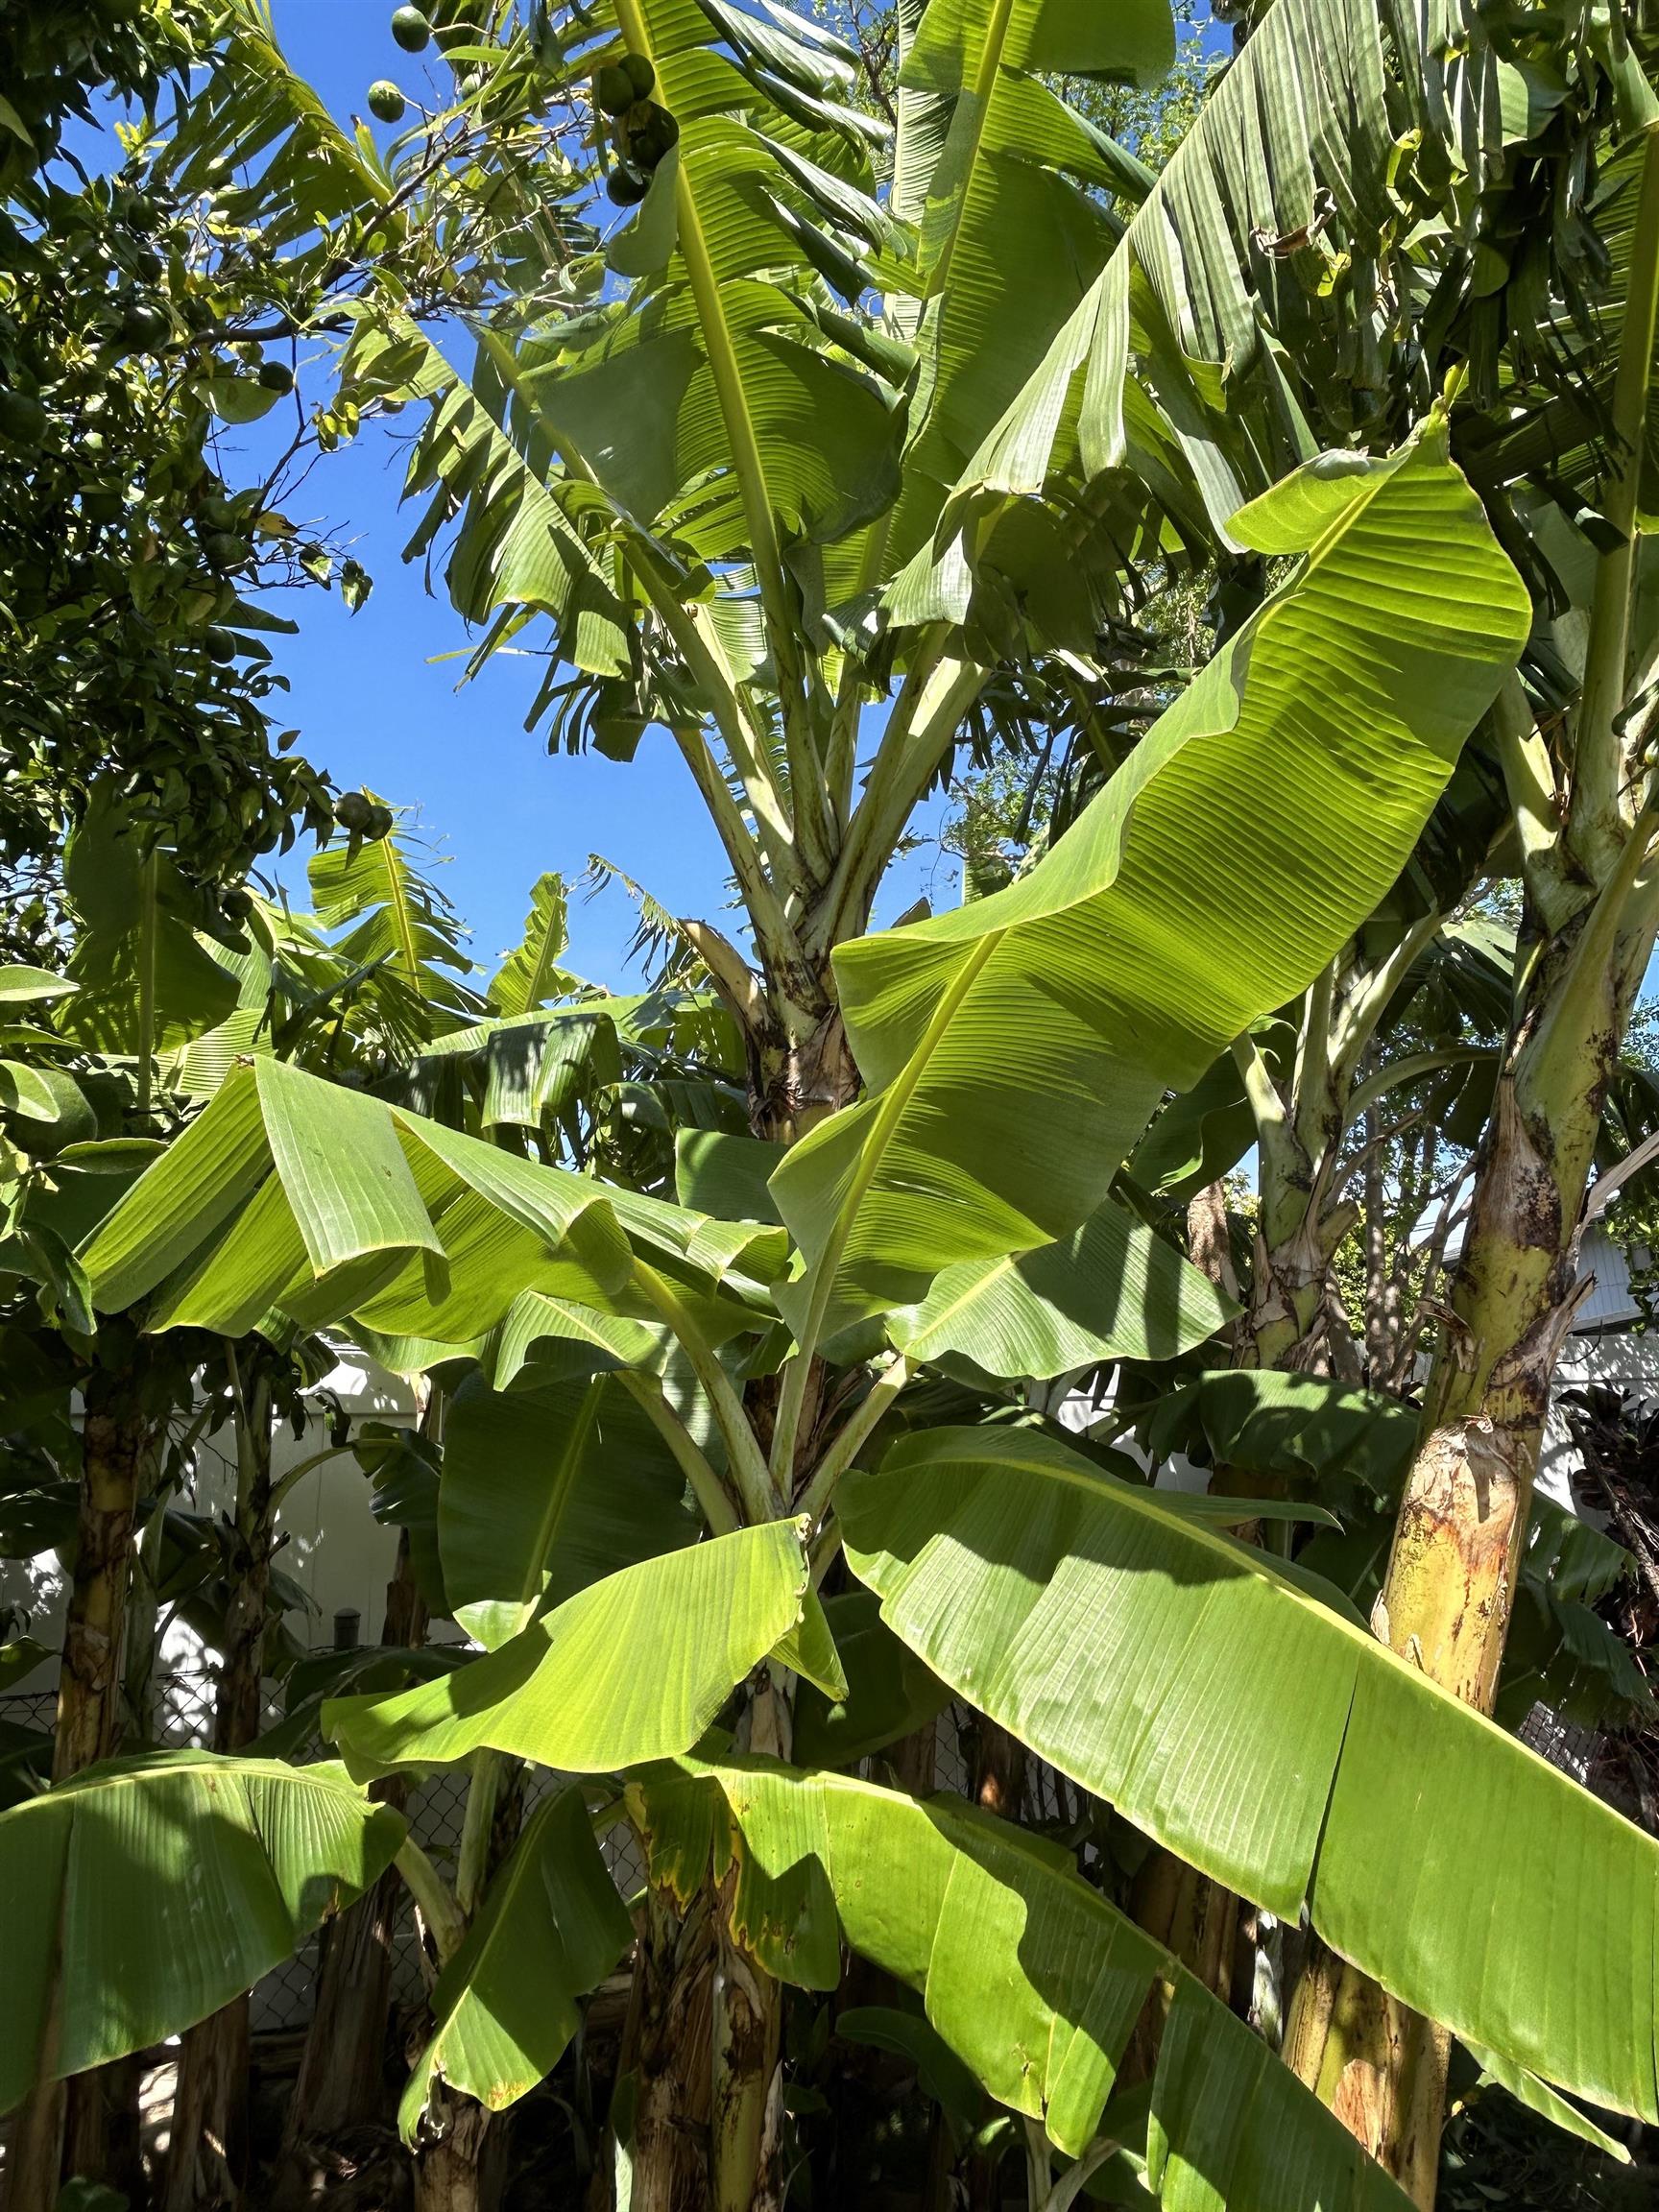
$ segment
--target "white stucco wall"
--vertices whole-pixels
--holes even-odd
[[[288,1628],[299,1642],[317,1647],[332,1643],[334,1614],[347,1606],[359,1609],[363,1643],[379,1639],[386,1588],[396,1562],[397,1532],[376,1524],[370,1507],[371,1488],[353,1456],[345,1453],[301,1477],[278,1511],[276,1566],[304,1592],[315,1609],[288,1615]],[[418,1414],[412,1386],[352,1350],[311,1394],[320,1400],[336,1399],[356,1419],[413,1427]],[[31,1561],[0,1561],[0,1605],[18,1605],[30,1613],[30,1632],[49,1647],[60,1643],[69,1580],[57,1554],[48,1551]],[[217,1512],[234,1506],[235,1483],[228,1429],[200,1443],[195,1454],[194,1494],[183,1502],[197,1510]],[[276,1479],[329,1446],[326,1417],[320,1409],[298,1439],[285,1424],[273,1440],[273,1474]],[[203,1663],[202,1642],[184,1623],[174,1622],[164,1637],[158,1661],[163,1670],[199,1668]],[[12,1689],[21,1695],[48,1689],[56,1682],[56,1656]]]

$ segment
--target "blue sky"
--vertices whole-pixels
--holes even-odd
[[[373,575],[373,592],[355,616],[330,592],[285,593],[279,610],[300,621],[298,637],[273,640],[276,663],[292,687],[279,720],[300,730],[300,748],[342,786],[365,783],[392,803],[420,807],[421,825],[447,856],[439,878],[473,929],[473,955],[487,966],[518,939],[534,877],[551,867],[575,877],[594,851],[617,864],[674,912],[718,919],[728,895],[725,857],[671,738],[653,730],[630,765],[592,756],[548,757],[543,740],[521,727],[543,663],[497,655],[474,682],[456,688],[467,633],[443,593],[427,594],[421,565],[399,560],[420,510],[398,507],[407,419],[369,426],[354,444],[322,459],[290,512],[296,522],[325,522]],[[391,0],[274,0],[274,20],[286,54],[342,121],[364,112],[368,84],[386,76],[421,97],[428,57],[404,55],[390,37]],[[634,915],[615,888],[572,909],[570,964],[601,983],[629,985],[624,957]],[[897,864],[878,904],[878,921],[890,920],[926,889],[945,902],[956,897],[952,869],[933,843]],[[266,447],[258,425],[223,431],[228,462],[239,446],[253,463]],[[325,349],[301,385],[321,398],[326,391]],[[298,891],[301,868],[290,858],[280,873]],[[923,824],[936,826],[942,810],[937,802],[924,810]]]

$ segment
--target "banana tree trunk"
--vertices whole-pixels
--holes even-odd
[[[1409,1474],[1372,1627],[1395,1651],[1477,1709],[1490,1713],[1495,1700],[1554,1368],[1575,1309],[1578,1229],[1601,1107],[1653,933],[1645,927],[1599,950],[1594,907],[1538,952],[1512,1034],[1476,1178],[1469,1227],[1429,1389],[1416,1458]],[[1422,2207],[1433,2203],[1450,2043],[1443,2031],[1407,2010],[1344,1962],[1322,1954],[1311,1960],[1293,2010],[1287,2057]]]
[[[94,1367],[84,1386],[76,1557],[60,1665],[52,1779],[60,1783],[116,1751],[122,1739],[122,1646],[133,1523],[148,1443],[137,1366]],[[122,2108],[132,2102],[132,2082],[124,2075],[120,2085],[92,2075],[67,2082],[42,2081],[22,2106],[13,2127],[7,2200],[12,2212],[30,2212],[56,2202],[60,2174],[108,2180],[112,2092],[119,2086]]]
[[[699,2212],[709,2201],[712,1995],[716,1945],[709,1922],[712,1899],[701,1890],[679,1916],[656,1891],[647,1896],[646,1924],[637,1946],[631,2006],[636,2098],[629,2152],[632,2177],[631,2212]]]
[[[237,1490],[223,1657],[216,1700],[212,1748],[225,1753],[242,1749],[258,1736],[274,1527],[271,1494],[272,1384],[267,1372],[239,1378],[230,1353],[237,1453]],[[250,1999],[246,1992],[185,2032],[180,2050],[170,2140],[165,2212],[215,2212],[240,2204],[247,2178]]]
[[[432,2131],[415,2163],[414,2212],[482,2212],[491,2200],[489,2162],[491,2111],[470,2098],[452,2093],[438,2082],[429,2101],[425,2124]]]
[[[346,2128],[376,2118],[383,2102],[395,1938],[407,1898],[401,1877],[393,1866],[364,1895],[323,1928],[315,2004],[285,2126],[284,2163],[312,2166],[307,2146],[326,2141]],[[393,1576],[387,1586],[382,1644],[415,1649],[424,1643],[429,1619],[415,1579],[407,1531],[401,1530]],[[401,1810],[407,1793],[405,1781],[396,1777],[371,1785],[371,1794]]]

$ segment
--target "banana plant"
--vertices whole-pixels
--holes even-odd
[[[456,607],[482,630],[473,663],[541,616],[550,622],[556,660],[535,708],[560,739],[630,758],[652,722],[670,732],[723,840],[754,943],[755,963],[709,923],[687,925],[743,1033],[756,1129],[785,1139],[850,1096],[855,1075],[836,1013],[832,950],[866,925],[877,887],[915,805],[948,762],[1021,614],[994,609],[985,635],[967,641],[947,623],[896,624],[882,589],[930,534],[950,484],[1113,247],[1122,221],[1113,201],[1144,190],[1147,173],[1055,95],[1055,80],[1156,82],[1174,52],[1167,0],[1137,0],[1096,22],[1049,0],[1000,7],[902,9],[896,133],[857,98],[858,53],[825,26],[781,12],[622,0],[598,10],[548,10],[541,55],[580,115],[591,117],[588,176],[638,213],[612,235],[587,313],[482,321],[469,382],[393,299],[365,298],[342,371],[351,406],[421,398],[432,408],[407,480],[427,509],[410,551],[427,552],[452,523],[445,574]]]
[[[1652,41],[1619,15],[1567,50],[1527,11],[1468,11],[1449,42],[1397,14],[1332,3],[1268,12],[1135,217],[1102,276],[966,473],[916,588],[964,596],[1001,537],[1116,491],[1125,466],[1144,477],[1173,439],[1202,497],[1210,543],[1233,548],[1228,514],[1264,458],[1302,437],[1350,444],[1450,380],[1454,445],[1527,574],[1539,608],[1536,643],[1493,705],[1491,731],[1526,897],[1521,967],[1464,1246],[1436,1351],[1418,1470],[1405,1494],[1377,1624],[1394,1647],[1478,1706],[1493,1700],[1523,1544],[1550,1377],[1571,1315],[1575,1242],[1600,1103],[1655,933],[1646,705],[1652,660],[1643,548],[1650,449],[1659,204]],[[1308,1988],[1307,2078],[1368,2085],[1344,2096],[1423,2205],[1433,2200],[1445,2040],[1328,1960]],[[1597,179],[1580,227],[1555,187],[1574,169]],[[1568,321],[1599,334],[1589,348],[1550,336]],[[1550,72],[1546,98],[1527,92],[1539,62]]]
[[[1009,1376],[1200,1343],[1228,1310],[1202,1276],[1117,1219],[1111,1186],[1171,1084],[1195,1081],[1226,1039],[1306,987],[1394,879],[1525,634],[1526,599],[1432,427],[1388,462],[1302,470],[1239,524],[1299,566],[1052,852],[1006,894],[847,950],[838,981],[869,1095],[784,1154],[741,1137],[685,1145],[679,1205],[531,1161],[260,1054],[238,1067],[82,1249],[94,1303],[143,1311],[151,1330],[345,1321],[418,1368],[470,1357],[486,1378],[458,1394],[439,1490],[437,1540],[469,1618],[493,1648],[429,1682],[325,1708],[325,1721],[358,1776],[469,1762],[477,1806],[454,1893],[415,1865],[424,1918],[451,1949],[442,2018],[469,2022],[463,1945],[484,1986],[517,1905],[490,1906],[490,1803],[506,1760],[533,1759],[583,1778],[600,1815],[616,1781],[688,1753],[726,1712],[756,1757],[788,1757],[798,1676],[859,1742],[858,1679],[842,1662],[818,1587],[843,1543],[895,1635],[947,1683],[1120,1801],[1146,1830],[1280,1911],[1303,1899],[1410,1995],[1424,1995],[1418,1953],[1379,1903],[1363,1850],[1312,1845],[1345,1711],[1365,1692],[1383,1723],[1419,1687],[1386,1652],[1361,1674],[1354,1627],[1286,1572],[1216,1532],[1256,1510],[1223,1499],[1152,1507],[1090,1465],[1056,1512],[987,1430],[956,1447],[1009,1477],[964,1476],[956,1498],[859,1464],[925,1360],[956,1358]],[[1110,1730],[1047,1731],[1052,1646],[1008,1642],[1010,1696],[981,1659],[932,1647],[881,1564],[902,1541],[881,1511],[959,1557],[960,1503],[994,1492],[1026,1522],[1033,1546],[1130,1512],[1178,1579],[1201,1573],[1302,1641],[1276,1684],[1276,1749],[1308,1782],[1274,1793],[1283,1818],[1240,1820],[1234,1768],[1199,1759],[1174,1792],[1110,1763]],[[712,2187],[733,2205],[775,2191],[779,1984],[724,1910]],[[1427,1993],[1507,2063],[1573,2087],[1634,2095],[1601,2046],[1469,1985],[1462,1950]],[[1460,1757],[1588,1850],[1599,1811],[1460,1707],[1426,1707]],[[1147,1691],[1166,1672],[1167,1711],[1232,1727],[1214,1696],[1236,1664],[1217,1612],[1214,1640],[1144,1631]],[[645,2068],[637,2082],[630,2156],[646,2203],[672,2182],[663,2081]],[[1343,1751],[1373,1792],[1390,1770],[1385,1735],[1358,1733]],[[988,1649],[997,1620],[969,1583],[960,1591],[963,1647]],[[1269,854],[1239,826],[1238,790],[1284,818]],[[624,1437],[641,1503],[618,1516],[610,1465]],[[1099,2107],[1065,2120],[1054,2147],[1089,2156]],[[738,1385],[783,1363],[773,1418]],[[1181,2202],[1183,2158],[1148,2154],[1166,2196]],[[531,1875],[509,1856],[493,1879],[519,1895]],[[1324,2152],[1291,2185],[1317,2193]],[[965,2051],[1001,2096],[1007,2074]],[[534,1435],[537,1475],[512,1479]],[[1096,1533],[1083,1554],[1114,1573]]]

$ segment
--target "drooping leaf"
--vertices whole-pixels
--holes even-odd
[[[388,1866],[405,1833],[400,1814],[368,1799],[334,1764],[292,1769],[268,1760],[179,1750],[107,1763],[0,1815],[0,1916],[4,1919],[9,1995],[0,2023],[0,2111],[13,2107],[37,2079],[79,2073],[159,2041],[204,2018],[288,1958],[321,1919],[363,1891]]]
[[[1193,1864],[1287,1919],[1306,1908],[1325,1939],[1409,2005],[1566,2090],[1644,2117],[1655,2109],[1656,1993],[1649,1964],[1659,1922],[1659,1845],[1333,1609],[1299,1574],[1187,1515],[1172,1496],[1118,1481],[1054,1440],[1014,1431],[956,1430],[902,1440],[878,1472],[848,1476],[839,1498],[849,1565],[882,1599],[882,1618],[950,1686]],[[1546,1948],[1529,1936],[1541,1921],[1552,1931]]]
[[[959,1353],[989,1375],[1046,1380],[1114,1358],[1162,1359],[1176,1357],[1211,1336],[1232,1313],[1232,1304],[1176,1248],[1109,1199],[1072,1236],[1024,1254],[944,1268],[920,1304],[895,1311],[888,1323],[889,1338],[913,1363]]]
[[[412,2069],[398,2110],[403,2140],[413,2145],[433,2083],[440,2080],[493,2110],[503,2110],[537,2085],[555,2066],[580,2024],[578,2000],[609,1973],[633,1938],[633,1925],[598,1848],[579,1789],[561,1790],[541,1802],[492,1883],[477,1917],[431,1992],[434,2033]]]
[[[483,1746],[510,1753],[568,1772],[606,1772],[687,1750],[711,1723],[731,1691],[801,1621],[807,1579],[800,1531],[794,1523],[772,1523],[668,1552],[592,1582],[495,1650],[444,1680],[386,1698],[342,1700],[325,1708],[324,1724],[352,1771],[366,1775],[459,1761]]]
[[[805,1767],[849,1767],[934,1720],[950,1700],[950,1690],[879,1620],[878,1603],[872,1592],[859,1588],[837,1593],[823,1603],[848,1685],[839,1698],[805,1682],[795,1699],[794,1756]]]
[[[84,1258],[102,1310],[128,1305],[162,1286],[150,1326],[195,1325],[241,1334],[275,1308],[312,1327],[352,1312],[373,1330],[464,1346],[493,1329],[527,1290],[612,1309],[629,1281],[636,1245],[693,1294],[739,1264],[777,1264],[782,1233],[754,1225],[726,1224],[510,1154],[484,1142],[264,1057],[235,1070],[206,1108],[121,1200],[91,1239]],[[711,1329],[766,1325],[733,1296],[718,1309],[706,1297]]]
[[[1131,2033],[1156,1981],[1175,1985],[1152,2093],[1148,2181],[1170,2206],[1312,2212],[1403,2207],[1403,2193],[1273,2054],[1155,1942],[1079,1878],[1066,1853],[957,1800],[939,1795],[924,1803],[848,1777],[735,1760],[651,1770],[629,1784],[629,1806],[646,1842],[652,1878],[683,1897],[733,1866],[732,1931],[771,1974],[807,1989],[837,1986],[842,1940],[924,1995],[927,2020],[996,2099],[1040,2121],[1059,2149],[1078,2154],[1092,2142]]]

